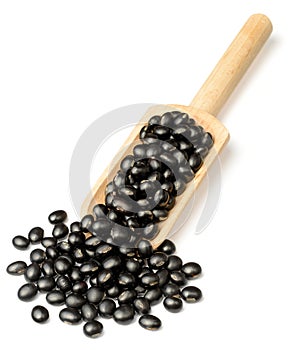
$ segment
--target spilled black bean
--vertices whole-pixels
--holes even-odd
[[[73,308],[65,308],[61,310],[59,314],[59,317],[64,323],[72,325],[74,324],[78,324],[81,322],[82,318],[81,314],[80,313],[77,309]]]
[[[114,301],[114,300],[106,298],[99,303],[98,307],[98,311],[101,317],[106,318],[112,318],[114,313],[116,309],[116,305]]]
[[[83,327],[83,331],[85,335],[91,338],[95,338],[101,335],[103,331],[103,325],[99,321],[93,320],[85,323]]]
[[[11,274],[12,275],[22,275],[24,274],[27,267],[27,266],[26,262],[22,261],[16,261],[8,265],[6,269],[7,273]]]
[[[24,284],[18,291],[18,298],[23,301],[29,301],[33,299],[37,294],[38,289],[34,283],[26,283],[28,284]]]
[[[44,234],[44,230],[40,227],[33,227],[29,232],[28,236],[30,243],[35,244],[40,243],[42,241]]]
[[[65,211],[61,210],[57,210],[57,211],[52,212],[48,217],[49,222],[54,225],[57,224],[61,223],[66,220],[67,216],[67,213]]]
[[[29,239],[26,238],[26,237],[19,235],[18,235],[13,238],[12,243],[14,247],[20,250],[23,250],[27,249],[30,243]]]
[[[42,323],[46,322],[49,318],[49,314],[48,310],[44,307],[40,305],[36,305],[32,310],[31,315],[33,320],[38,323]]]
[[[165,308],[169,311],[173,313],[176,313],[182,310],[183,304],[182,300],[180,298],[174,297],[166,297],[163,303]]]
[[[182,291],[181,295],[183,299],[184,300],[189,303],[193,303],[200,300],[202,297],[202,293],[200,289],[196,287],[192,286],[186,286]]]
[[[140,326],[148,330],[153,330],[151,331],[158,330],[161,326],[162,324],[160,319],[153,315],[144,315],[140,317],[139,322]]]

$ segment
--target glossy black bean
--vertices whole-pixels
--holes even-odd
[[[108,269],[104,269],[99,272],[97,277],[98,283],[99,286],[106,289],[111,287],[114,285],[115,279],[114,273],[110,270]]]
[[[171,283],[166,283],[162,288],[162,289],[164,296],[169,297],[167,296],[171,297],[172,296],[179,297],[181,292],[179,286],[175,284]]]
[[[139,256],[142,258],[148,258],[152,255],[153,251],[153,248],[151,242],[147,240],[143,239],[138,243],[137,247]]]
[[[153,116],[149,119],[148,124],[150,125],[154,125],[158,124],[158,126],[161,122],[161,117],[157,115],[155,116]]]
[[[61,291],[66,292],[70,291],[72,288],[72,284],[68,276],[66,276],[62,275],[57,278],[56,283],[57,286]]]
[[[122,213],[120,213],[114,209],[110,209],[107,215],[107,218],[111,223],[112,224],[116,223],[121,224],[125,221],[124,216]]]
[[[108,208],[103,204],[98,204],[94,206],[93,211],[94,214],[96,219],[103,218],[105,218],[108,212]]]
[[[69,232],[69,230],[67,226],[63,223],[58,223],[60,224],[56,224],[53,229],[52,234],[56,239],[62,239],[66,237]]]
[[[155,288],[147,290],[144,296],[150,303],[151,305],[155,305],[161,302],[163,295],[162,290],[158,287]]]
[[[167,239],[165,239],[161,245],[157,248],[157,250],[164,253],[168,255],[174,254],[176,250],[176,248],[175,244],[171,241]]]
[[[39,248],[32,250],[30,254],[30,261],[33,262],[40,264],[45,260],[46,256],[45,251]]]
[[[107,243],[102,243],[96,248],[95,253],[95,255],[97,259],[102,260],[114,253],[114,247],[111,245]]]
[[[209,149],[213,146],[214,142],[212,135],[209,133],[207,132],[203,134],[201,139],[200,142],[201,145],[208,148]]]
[[[203,163],[202,159],[199,153],[195,153],[191,154],[188,161],[189,163],[189,165],[194,172],[194,173],[198,171],[201,167]]]
[[[29,239],[21,235],[17,235],[12,239],[12,243],[14,247],[20,250],[26,250],[28,247],[30,243]]]
[[[146,153],[148,146],[145,144],[140,144],[136,145],[133,149],[133,155],[134,155],[136,159],[142,159],[146,157]]]
[[[84,281],[78,281],[73,284],[72,289],[73,293],[81,294],[85,294],[87,292],[88,288],[88,286],[86,282]]]
[[[63,292],[59,290],[54,290],[48,293],[47,293],[46,297],[46,301],[50,304],[55,306],[59,306],[64,304],[65,302],[65,296],[64,292]]]
[[[16,276],[24,274],[27,267],[27,266],[26,262],[22,261],[15,261],[7,266],[6,271],[8,273],[12,275],[16,275]]]
[[[77,309],[73,308],[65,308],[61,310],[59,314],[59,319],[60,317],[61,321],[67,324],[73,325],[74,324],[78,324],[80,323],[82,319],[81,315]]]
[[[202,293],[200,289],[196,287],[192,286],[187,286],[182,290],[181,295],[183,299],[184,300],[189,303],[193,303],[199,301],[202,297]]]
[[[160,125],[156,125],[158,126],[153,127],[152,133],[156,135],[157,135],[160,140],[166,140],[171,136],[172,130],[169,128],[165,126]]]
[[[98,314],[97,309],[92,303],[85,303],[81,308],[81,314],[84,321],[89,321],[94,320],[97,315]]]
[[[71,293],[73,294],[69,294],[66,298],[65,303],[67,307],[80,309],[86,302],[86,299],[82,295],[75,293]],[[90,302],[90,300],[87,301]]]
[[[88,214],[89,215],[85,215],[81,220],[81,229],[83,232],[87,232],[91,231],[91,228],[94,221],[94,217],[92,215]]]
[[[156,222],[163,221],[167,219],[168,215],[168,210],[164,209],[155,209],[152,211],[153,215],[153,220]]]
[[[58,259],[56,258],[60,255],[59,251],[56,246],[50,246],[46,248],[46,254],[47,258],[49,258],[53,260]]]
[[[182,113],[181,111],[181,113],[175,116],[173,123],[176,127],[177,126],[184,123],[187,124],[189,121],[189,115],[185,113]]]
[[[71,223],[70,226],[70,232],[74,232],[78,231],[77,232],[82,230],[81,223],[78,221]]]
[[[140,280],[142,285],[147,288],[154,288],[158,286],[159,282],[159,278],[157,274],[153,273],[147,273],[142,276],[141,280]]]
[[[137,292],[134,290],[124,290],[118,297],[118,301],[120,305],[125,304],[132,303],[135,299],[137,296]]]
[[[124,256],[129,258],[131,257],[135,257],[137,255],[137,251],[135,247],[129,247],[125,245],[121,245],[123,246],[118,247],[118,252]]]
[[[136,291],[139,296],[143,296],[146,291],[146,288],[140,284],[138,284],[135,288]]]
[[[121,291],[120,292],[120,287],[117,285],[113,285],[113,286],[107,289],[106,292],[106,296],[113,298],[114,298],[118,297]]]
[[[131,289],[135,287],[136,283],[136,279],[134,275],[128,272],[123,272],[119,274],[118,278],[118,282],[119,286],[125,289]]]
[[[162,324],[160,319],[153,315],[144,315],[140,317],[139,322],[140,326],[144,328],[145,329],[153,331],[160,329]]]
[[[63,240],[65,241],[62,241],[57,244],[57,248],[60,253],[60,254],[67,253],[71,253],[72,249],[73,251],[73,246],[67,241]]]
[[[92,223],[92,233],[99,238],[105,238],[109,236],[111,228],[112,228],[112,224],[109,219],[103,218],[98,218],[97,220]]]
[[[121,270],[122,264],[122,259],[117,255],[112,255],[103,260],[102,264],[103,266],[103,268],[112,270],[113,272],[117,272]]]
[[[38,281],[37,282],[37,286],[39,291],[42,292],[49,292],[53,290],[56,284],[55,279],[53,277],[49,277],[45,276],[44,277],[40,277]]]
[[[18,291],[18,298],[23,301],[31,301],[36,295],[38,291],[38,290],[35,284],[33,283],[25,283]]]
[[[170,271],[170,281],[171,281],[179,286],[184,286],[187,282],[186,278],[183,272],[179,271]]]
[[[75,232],[70,233],[68,237],[68,242],[73,246],[79,246],[84,244],[85,240],[85,236],[83,232],[79,231],[75,231]]]
[[[115,176],[112,181],[115,189],[121,188],[125,186],[125,177],[126,177],[125,173],[119,170],[118,170]]]
[[[40,266],[36,263],[30,263],[32,264],[28,265],[24,274],[25,279],[30,282],[34,282],[38,280],[39,279],[41,275],[41,271]]]
[[[191,181],[194,177],[194,173],[188,164],[184,165],[186,166],[180,166],[179,169],[179,176],[187,183]]]
[[[94,274],[100,270],[101,265],[98,261],[94,259],[90,259],[90,260],[81,264],[80,268],[80,272],[85,276],[90,276]]]
[[[53,237],[47,237],[43,238],[41,243],[44,248],[46,248],[50,246],[55,246],[57,244],[57,240]]]
[[[86,237],[85,244],[85,248],[92,251],[95,251],[98,245],[99,246],[101,244],[101,240],[97,237],[95,236],[91,236],[87,238]]]
[[[81,269],[77,266],[74,266],[71,271],[69,275],[70,279],[70,280],[74,282],[83,280],[85,276],[80,270]]]
[[[193,279],[197,277],[201,274],[202,270],[200,265],[194,262],[188,262],[183,265],[181,270],[184,274],[188,280]]]
[[[54,264],[53,260],[51,259],[46,259],[41,266],[41,271],[43,274],[43,275],[47,277],[51,277],[55,275]]]
[[[78,247],[74,249],[72,253],[72,256],[77,263],[83,263],[88,260],[89,257],[87,252],[85,248],[83,247]],[[94,254],[91,255],[94,256]]]
[[[143,297],[137,297],[133,302],[134,307],[137,313],[140,314],[148,314],[151,310],[151,308],[149,300]]]
[[[158,283],[159,287],[162,287],[169,282],[170,278],[169,272],[168,270],[163,268],[163,269],[157,271],[156,273],[158,277],[159,281]]]
[[[128,155],[121,161],[120,166],[121,170],[125,173],[130,169],[133,167],[135,160],[133,156],[132,155]]]
[[[28,238],[30,242],[30,243],[35,244],[40,243],[42,241],[44,234],[44,230],[40,227],[35,227],[31,229],[28,234]]]
[[[113,243],[117,245],[123,245],[129,243],[131,235],[131,231],[127,228],[123,226],[116,224],[112,227],[111,232],[111,236],[113,240]]]
[[[103,299],[105,294],[103,289],[99,287],[97,287],[93,286],[89,288],[86,294],[86,297],[89,303],[98,304]]]
[[[33,320],[38,323],[42,323],[46,322],[49,318],[49,314],[48,310],[44,307],[40,305],[36,305],[32,310],[31,315]]]
[[[180,179],[177,179],[174,183],[174,190],[177,196],[181,195],[185,190],[186,188],[186,182],[183,180],[179,178]]]
[[[139,273],[141,270],[141,262],[134,258],[130,258],[132,259],[127,259],[125,263],[125,267],[128,272],[133,274],[134,275],[139,274]]]
[[[151,269],[157,270],[167,266],[168,258],[168,257],[165,253],[161,252],[156,252],[150,256],[149,261],[148,259],[148,264]]]
[[[206,157],[209,151],[207,147],[203,146],[199,146],[201,147],[197,147],[195,150],[197,154],[198,153],[201,157],[203,160]]]
[[[181,299],[176,297],[166,297],[163,302],[165,308],[169,311],[173,313],[176,313],[181,311],[183,307],[183,303]]]
[[[122,305],[117,308],[116,309],[113,315],[114,320],[118,323],[124,325],[131,323],[133,321],[135,312],[133,306],[132,306],[128,304],[123,304],[125,305]]]
[[[103,331],[103,325],[99,321],[93,320],[85,323],[83,327],[83,331],[85,335],[91,338],[95,338],[101,335]]]
[[[67,213],[63,210],[59,210],[52,212],[48,217],[48,219],[50,223],[55,225],[56,224],[61,223],[65,221],[67,217]]]
[[[180,270],[182,267],[183,263],[181,258],[175,255],[170,255],[168,259],[167,269],[171,271]]]
[[[64,256],[61,256],[57,258],[54,264],[54,268],[57,273],[61,275],[63,275],[67,274],[71,271],[72,267],[72,265],[68,258]]]
[[[110,318],[112,318],[114,313],[116,309],[116,305],[114,301],[114,300],[106,298],[99,303],[98,308],[99,313],[101,317],[109,319]]]
[[[157,174],[158,174],[164,170],[165,170],[165,166],[160,160],[156,159],[150,159],[148,162],[149,165],[151,170],[153,171],[151,172],[157,172]]]

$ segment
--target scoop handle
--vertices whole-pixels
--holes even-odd
[[[190,106],[207,112],[212,115],[217,116],[217,115],[231,94],[242,77],[257,55],[272,32],[272,24],[268,17],[262,14],[253,14],[247,21],[226,51],[192,101]]]

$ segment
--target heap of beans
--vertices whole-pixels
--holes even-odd
[[[154,251],[150,241],[157,235],[159,222],[166,219],[169,211],[175,206],[175,198],[185,190],[187,183],[193,179],[213,143],[212,136],[195,123],[187,114],[175,111],[166,113],[161,116],[153,116],[140,132],[141,143],[134,147],[133,154],[125,157],[120,164],[120,169],[112,181],[107,185],[105,204],[96,204],[92,214],[85,215],[80,222],[74,222],[68,227],[65,223],[67,216],[66,211],[58,210],[50,214],[48,218],[53,227],[52,236],[44,238],[44,230],[39,227],[32,228],[27,237],[18,235],[13,238],[13,244],[17,249],[26,250],[32,244],[41,244],[43,248],[33,249],[30,254],[30,264],[20,260],[12,263],[6,268],[8,273],[14,275],[24,275],[27,282],[18,291],[18,298],[23,301],[32,301],[38,292],[46,293],[46,299],[49,304],[58,306],[65,305],[59,314],[60,319],[67,324],[77,324],[84,321],[83,332],[90,337],[98,337],[103,331],[103,324],[96,318],[113,318],[118,324],[128,324],[132,322],[136,314],[140,315],[139,324],[145,329],[156,330],[161,327],[160,319],[150,314],[152,306],[163,301],[164,307],[171,312],[179,312],[183,306],[183,302],[192,303],[201,299],[202,294],[199,288],[186,285],[188,281],[201,275],[201,266],[193,262],[183,264],[182,259],[174,254],[176,249],[173,242],[166,240]],[[49,313],[45,306],[35,305],[31,314],[34,321],[41,323],[48,321]]]
[[[100,239],[105,240],[117,245],[135,246],[141,238],[151,240],[158,234],[158,222],[167,219],[169,212],[175,205],[176,196],[181,195],[185,189],[188,182],[192,180],[202,165],[204,159],[213,145],[213,139],[210,133],[204,131],[188,114],[176,111],[166,113],[161,116],[154,116],[150,118],[148,123],[140,131],[140,143],[133,148],[133,155],[128,155],[121,161],[120,168],[111,182],[107,184],[106,191],[105,204],[96,205],[94,209],[95,221],[93,215],[88,215],[83,219],[91,229]]]
[[[169,240],[165,240],[155,251],[149,241],[143,239],[139,241],[137,248],[121,247],[102,241],[96,236],[86,234],[87,230],[78,222],[71,223],[70,228],[64,223],[66,212],[58,210],[49,216],[50,222],[54,224],[51,237],[44,237],[44,230],[37,226],[29,232],[28,237],[20,236],[13,237],[13,243],[16,248],[22,250],[28,249],[30,245],[41,244],[42,248],[34,248],[30,253],[30,262],[18,261],[11,263],[7,268],[7,272],[12,275],[24,275],[27,282],[18,289],[18,298],[23,301],[29,301],[34,300],[38,292],[46,294],[46,299],[49,304],[57,306],[66,305],[59,313],[60,320],[68,324],[78,324],[84,321],[83,332],[90,337],[96,337],[102,333],[103,325],[97,318],[113,318],[118,324],[130,324],[134,319],[135,315],[140,315],[139,323],[144,329],[155,330],[161,327],[160,319],[150,314],[152,306],[162,301],[166,309],[171,312],[179,312],[182,308],[182,300],[189,303],[197,302],[202,296],[200,289],[193,286],[186,286],[188,280],[198,277],[201,272],[201,267],[197,263],[191,262],[183,264],[182,259],[175,255],[175,244]],[[35,322],[44,323],[49,317],[49,311],[43,306],[37,305],[32,308],[32,317]]]

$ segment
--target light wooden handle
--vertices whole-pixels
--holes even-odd
[[[206,81],[191,102],[190,106],[207,112],[212,115],[216,116],[221,109],[252,62],[272,32],[272,23],[264,14],[255,14],[250,17],[229,47],[220,60]]]

